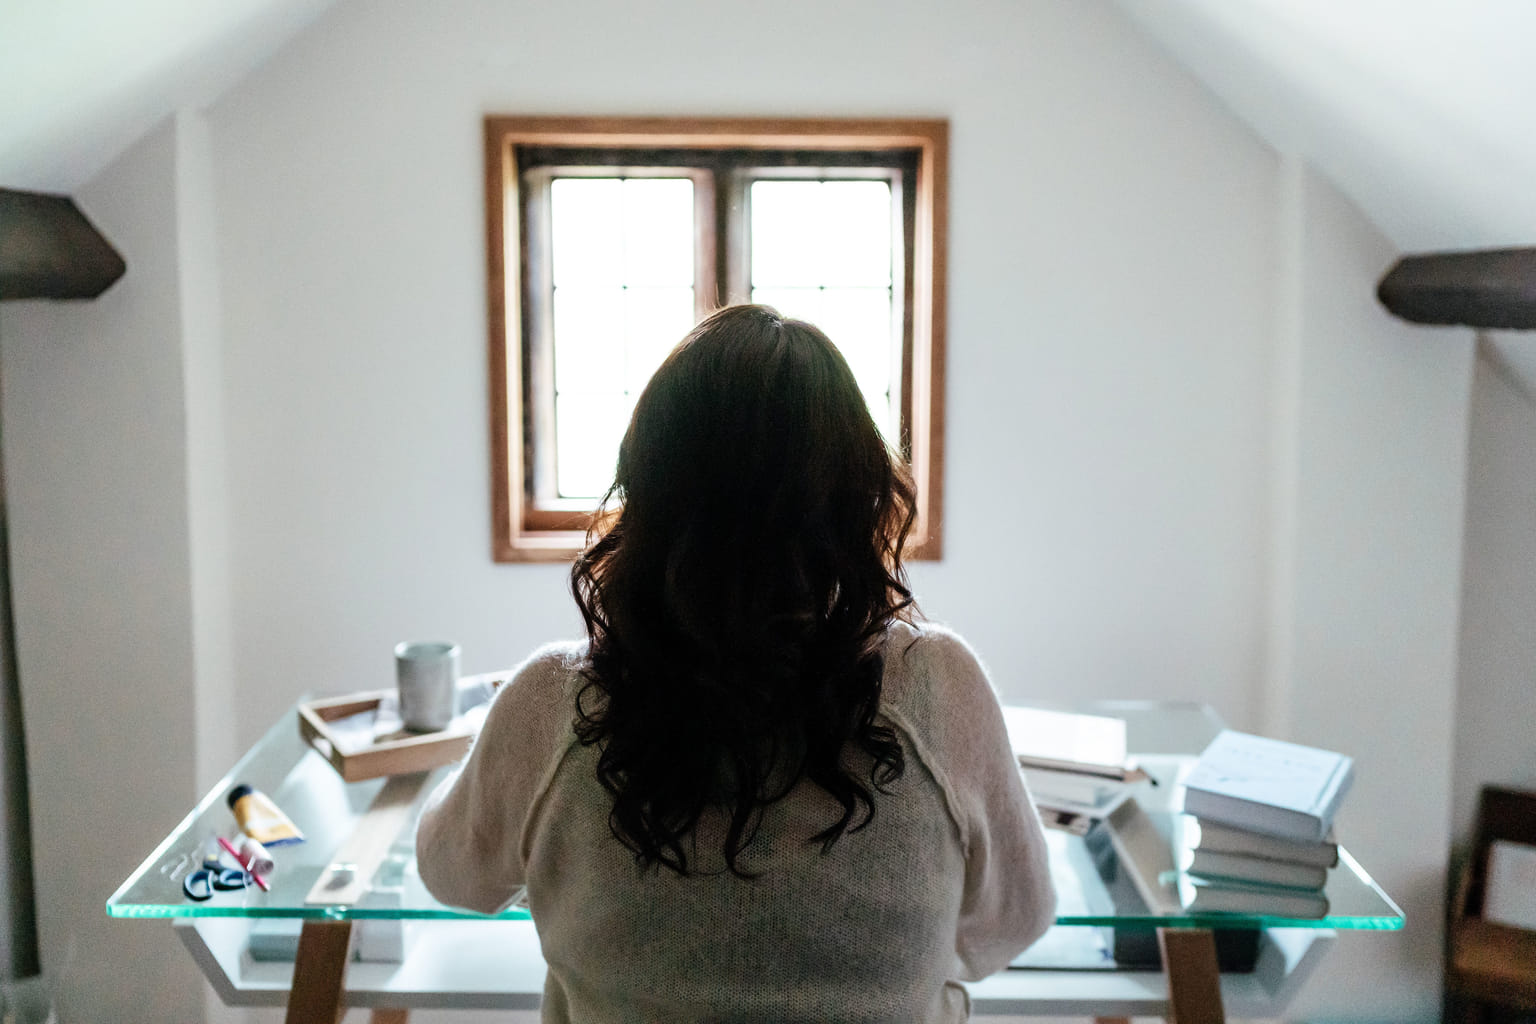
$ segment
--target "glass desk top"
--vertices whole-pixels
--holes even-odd
[[[306,902],[317,881],[334,868],[333,860],[383,787],[386,779],[349,783],[301,736],[296,708],[282,716],[106,902],[109,916],[127,918],[233,917],[323,919],[487,919],[483,915],[443,905],[428,895],[415,870],[414,833],[420,805],[451,768],[440,768],[427,776],[386,854],[356,902],[342,904]],[[1288,927],[1391,930],[1403,927],[1402,913],[1343,847],[1325,888],[1330,912],[1323,918],[1303,919],[1232,913],[1192,915],[1176,910],[1151,911],[1119,863],[1120,850],[1100,823],[1083,836],[1049,828],[1051,867],[1059,898],[1057,924],[1143,928],[1171,925],[1241,928]],[[1208,708],[1187,702],[1101,702],[1074,709],[1125,719],[1129,746],[1159,785],[1139,784],[1135,789],[1138,808],[1157,835],[1167,837],[1182,796],[1178,774],[1223,726]],[[304,842],[270,849],[278,868],[269,876],[270,892],[253,887],[217,893],[204,902],[192,901],[182,891],[186,875],[201,866],[205,846],[215,835],[233,839],[239,832],[225,799],[230,787],[243,782],[267,793],[307,837]],[[483,704],[504,674],[467,678],[463,706]],[[515,907],[493,916],[500,919],[527,919],[528,910]]]

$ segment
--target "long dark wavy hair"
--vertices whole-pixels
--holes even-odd
[[[876,723],[882,680],[881,638],[890,623],[914,611],[900,556],[915,515],[911,477],[877,430],[848,364],[822,331],[759,304],[721,308],[699,324],[664,361],[640,397],[620,448],[616,477],[605,504],[612,509],[572,568],[572,587],[591,641],[574,723],[579,742],[599,747],[598,780],[614,798],[609,827],[645,867],[660,864],[686,877],[690,872],[686,846],[707,807],[729,812],[722,854],[730,872],[747,877],[737,860],[756,834],[764,809],[807,778],[837,801],[842,815],[811,838],[826,854],[840,837],[869,823],[875,814],[874,790],[883,791],[905,771],[903,752],[892,729]],[[867,776],[843,756],[850,743],[867,755]]]

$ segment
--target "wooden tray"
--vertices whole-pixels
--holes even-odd
[[[333,725],[341,720],[377,709],[394,691],[382,690],[303,702],[298,705],[298,727],[305,740],[332,765],[345,781],[354,782],[380,777],[428,771],[458,761],[467,751],[475,734],[474,728],[461,717],[443,731],[421,734],[402,731],[379,737],[360,749],[355,741],[349,742]]]

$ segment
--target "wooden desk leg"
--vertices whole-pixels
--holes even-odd
[[[349,955],[352,930],[351,920],[305,920],[301,930],[295,961],[295,972],[285,1019],[286,1024],[337,1024],[343,1012],[343,980]]]
[[[1169,1009],[1167,1020],[1172,1024],[1226,1024],[1221,997],[1219,971],[1213,935],[1209,929],[1189,928],[1158,928],[1158,938],[1169,986]]]
[[[409,1011],[404,1008],[376,1008],[371,1012],[370,1024],[407,1024]]]

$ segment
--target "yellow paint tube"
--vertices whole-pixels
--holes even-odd
[[[304,838],[303,834],[266,794],[247,784],[240,784],[233,787],[228,794],[227,801],[243,833],[264,846],[277,846],[301,842]]]

